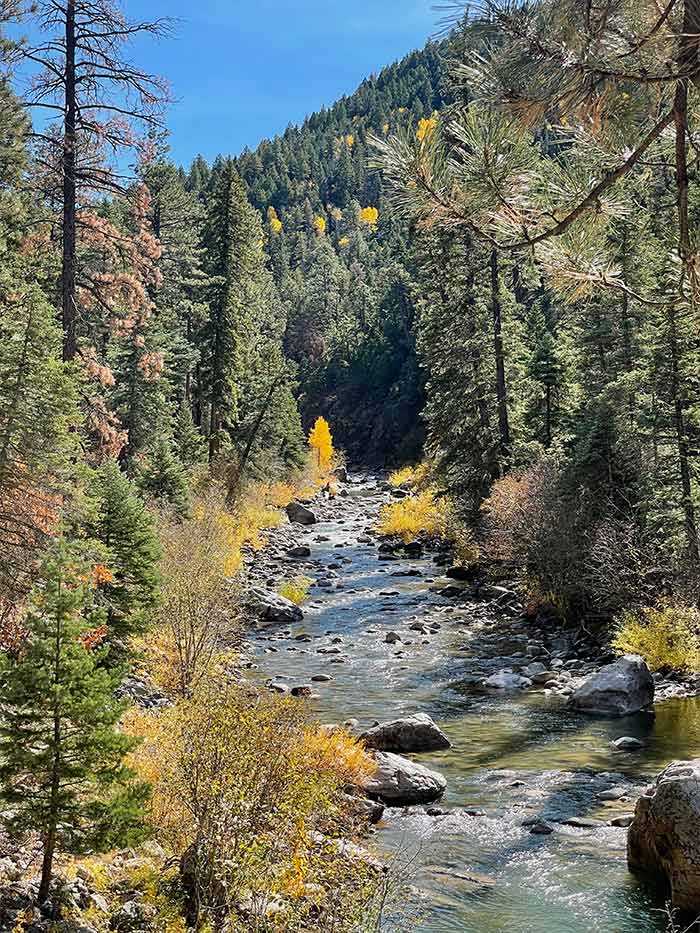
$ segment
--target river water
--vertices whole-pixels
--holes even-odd
[[[313,674],[330,674],[334,680],[314,686],[319,696],[309,701],[321,723],[358,719],[363,727],[414,712],[430,713],[454,745],[447,751],[414,756],[423,764],[445,775],[449,789],[440,804],[448,815],[428,816],[423,808],[387,810],[372,846],[408,865],[414,887],[421,892],[421,931],[428,933],[593,933],[647,933],[666,929],[663,892],[655,891],[628,873],[625,860],[626,829],[606,825],[611,818],[630,814],[641,790],[669,761],[700,755],[700,703],[696,700],[672,700],[657,705],[655,718],[643,715],[614,720],[594,719],[569,712],[560,698],[533,691],[511,695],[486,695],[475,690],[471,678],[508,666],[503,658],[522,650],[524,638],[515,633],[515,620],[487,613],[478,605],[455,604],[432,590],[441,573],[428,559],[379,561],[376,542],[365,540],[386,497],[371,479],[349,485],[350,495],[327,509],[332,518],[299,532],[299,540],[312,546],[312,575],[322,584],[312,589],[304,621],[283,632],[271,630],[253,640],[262,677],[286,678],[290,685],[307,683]],[[626,753],[614,749],[611,741],[626,734],[643,739],[645,746],[640,752]],[[553,821],[554,833],[535,836],[524,823],[538,818]],[[602,823],[586,829],[557,822],[572,817],[594,818]],[[414,619],[427,619],[435,631],[427,637],[408,629]],[[608,802],[598,796],[612,788],[625,793],[622,799]],[[400,633],[403,644],[389,645],[383,640],[392,629]],[[297,639],[304,633],[312,638],[307,644]]]

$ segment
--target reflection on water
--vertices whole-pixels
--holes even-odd
[[[603,825],[591,829],[557,824],[552,835],[532,835],[526,822],[584,817],[605,820],[630,813],[641,787],[672,760],[700,755],[700,700],[669,701],[657,707],[656,716],[640,715],[618,720],[593,719],[568,712],[560,701],[537,692],[508,697],[479,696],[464,686],[479,661],[470,650],[475,628],[467,615],[430,591],[432,565],[425,561],[378,562],[373,547],[358,545],[335,548],[335,543],[355,540],[368,518],[350,514],[344,524],[326,523],[313,529],[330,540],[314,544],[314,556],[324,564],[344,561],[330,589],[316,589],[305,620],[288,635],[257,643],[262,674],[301,683],[315,673],[331,673],[334,682],[322,686],[314,707],[323,722],[357,718],[364,724],[415,711],[428,712],[441,724],[454,745],[449,751],[420,756],[420,762],[443,773],[449,782],[444,808],[461,808],[446,817],[429,817],[422,811],[388,811],[377,845],[417,863],[415,885],[425,896],[425,913],[420,928],[428,933],[587,933],[649,933],[665,929],[662,895],[643,886],[627,872],[624,856],[626,830]],[[428,639],[407,629],[407,620],[428,615],[441,626]],[[643,739],[645,748],[630,755],[613,749],[612,741],[625,734]],[[389,630],[401,631],[403,644],[391,646],[383,640]],[[511,653],[513,645],[494,643],[491,655]],[[293,637],[306,631],[314,641],[302,647]],[[339,647],[340,655],[318,654],[318,647]],[[422,577],[391,576],[409,569],[420,570]],[[611,791],[622,799],[600,799]]]

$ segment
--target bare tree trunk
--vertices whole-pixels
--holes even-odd
[[[77,196],[76,169],[77,153],[76,149],[77,131],[75,6],[75,0],[66,0],[65,13],[65,111],[63,141],[63,194],[62,293],[63,359],[68,362],[76,358],[77,348],[76,268],[77,262],[76,237],[76,208]]]
[[[493,248],[490,260],[494,346],[496,366],[496,387],[501,455],[501,471],[505,472],[510,456],[510,434],[507,401],[507,394],[502,327],[498,257],[497,251]]]

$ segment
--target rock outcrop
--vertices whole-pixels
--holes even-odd
[[[691,761],[675,762],[665,769],[637,802],[634,819],[629,829],[627,854],[630,869],[666,879],[671,887],[673,907],[696,914],[700,912],[700,781],[700,757]]]
[[[451,742],[428,714],[418,713],[410,716],[379,724],[363,733],[360,738],[364,741],[366,747],[381,751],[398,753],[425,752],[451,748]]]
[[[403,757],[392,753],[378,752],[374,755],[378,770],[363,784],[362,790],[369,796],[393,807],[408,806],[430,803],[440,798],[446,790],[447,783],[443,776]]]
[[[625,655],[613,663],[606,666],[586,680],[572,695],[570,701],[571,707],[584,713],[614,716],[625,716],[639,711],[651,705],[654,699],[654,680],[644,660],[639,655]]]

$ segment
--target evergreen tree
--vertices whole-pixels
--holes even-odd
[[[15,838],[30,830],[39,834],[44,851],[38,901],[43,904],[50,892],[55,853],[81,854],[106,851],[117,846],[133,844],[144,837],[143,812],[148,787],[135,782],[123,759],[135,742],[116,729],[124,708],[113,696],[122,673],[118,668],[110,671],[104,666],[105,650],[100,645],[104,615],[94,609],[94,575],[81,548],[58,539],[44,559],[36,588],[23,621],[27,631],[26,643],[18,657],[2,656],[3,693],[0,726],[0,791],[5,829]]]
[[[90,491],[93,499],[93,508],[84,530],[91,539],[103,546],[111,573],[109,580],[104,582],[102,589],[108,607],[107,616],[110,634],[123,637],[146,626],[148,610],[155,604],[159,582],[157,567],[160,551],[151,516],[137,493],[135,486],[120,469],[116,461],[108,461],[95,472]]]
[[[137,478],[138,487],[148,500],[152,500],[161,505],[169,505],[180,517],[186,517],[189,508],[187,475],[184,467],[174,454],[170,443],[163,436],[153,444],[144,464],[140,467]]]
[[[221,160],[213,169],[211,193],[207,205],[207,220],[205,229],[206,269],[212,283],[208,295],[209,317],[201,335],[202,357],[202,390],[209,408],[208,433],[210,462],[214,463],[222,452],[225,437],[234,431],[240,415],[239,406],[240,382],[244,377],[252,312],[255,307],[264,267],[262,224],[259,217],[249,204],[233,161]]]

